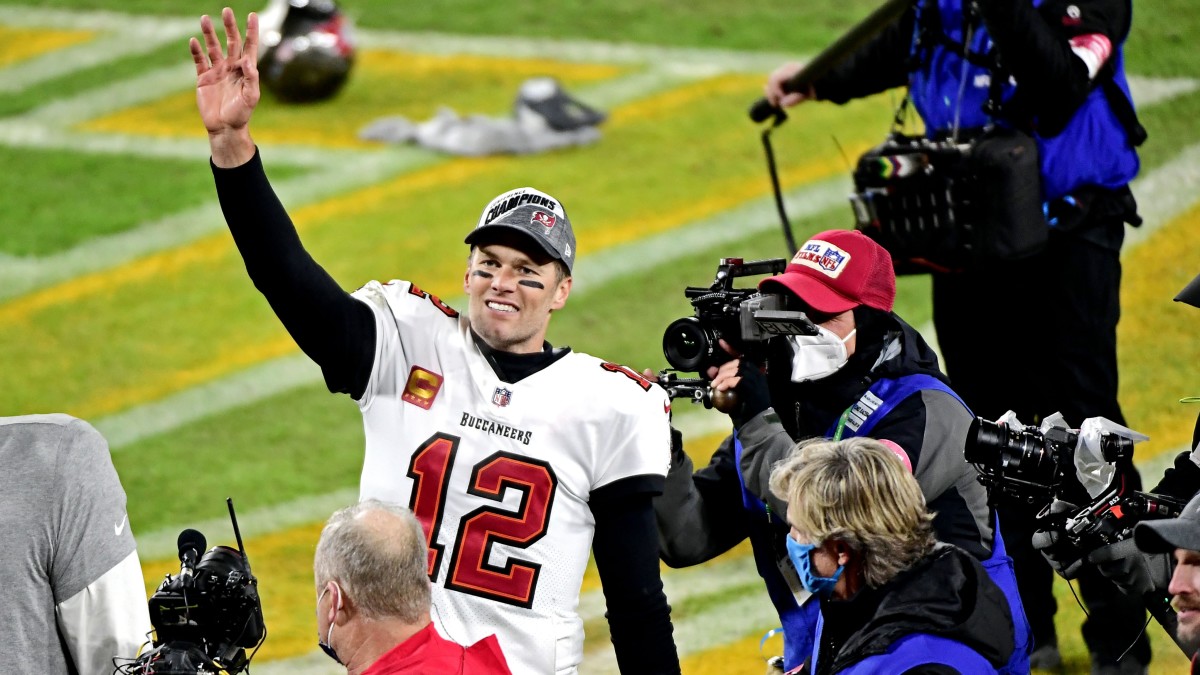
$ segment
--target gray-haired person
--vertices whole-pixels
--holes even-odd
[[[427,551],[422,527],[409,509],[370,498],[334,513],[323,528],[314,556],[314,573],[316,582],[318,643],[331,658],[346,666],[348,673],[367,675],[397,675],[401,673],[466,673],[486,675],[507,675],[511,674],[494,634],[466,647],[441,637],[432,623],[430,583],[427,573]]]

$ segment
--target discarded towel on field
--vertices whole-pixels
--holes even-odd
[[[473,114],[464,117],[448,107],[441,107],[433,118],[417,124],[401,116],[382,117],[361,130],[359,134],[360,139],[396,143],[413,143],[436,150],[457,155],[478,156],[501,154],[529,154],[570,146],[590,144],[600,139],[599,125],[606,119],[606,114],[586,105],[569,95],[554,78],[540,77],[526,80],[518,90],[511,117],[504,118]]]

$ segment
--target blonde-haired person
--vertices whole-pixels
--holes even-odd
[[[807,672],[853,674],[882,672],[915,675],[996,673],[1008,660],[1014,648],[1012,617],[1005,596],[976,559],[955,545],[937,542],[933,532],[932,519],[919,485],[893,451],[873,438],[857,437],[839,441],[816,439],[803,442],[771,472],[770,489],[788,504],[787,517],[791,529],[785,545],[805,589],[818,596],[822,618]]]

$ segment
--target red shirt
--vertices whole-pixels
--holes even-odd
[[[495,636],[491,634],[466,648],[441,637],[431,623],[426,627],[386,653],[370,666],[362,675],[512,675]]]

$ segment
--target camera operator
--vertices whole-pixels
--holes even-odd
[[[955,673],[991,673],[1004,666],[1015,646],[1011,613],[1002,591],[987,575],[977,559],[956,546],[936,541],[920,487],[891,450],[879,441],[863,437],[831,442],[814,439],[802,442],[771,474],[771,492],[788,503],[787,519],[792,527],[785,545],[805,588],[821,598],[822,623],[812,655],[813,670],[817,675],[884,672],[912,675]]]
[[[731,416],[736,432],[724,441],[706,467],[694,472],[677,433],[665,492],[656,502],[663,560],[672,567],[684,567],[710,560],[749,536],[758,566],[785,629],[785,670],[796,668],[808,653],[815,603],[798,604],[796,579],[781,551],[789,528],[782,517],[788,506],[769,493],[770,468],[788,455],[796,440],[813,437],[866,436],[893,441],[906,453],[934,518],[933,527],[939,540],[957,545],[994,568],[1000,586],[1007,586],[1018,635],[1014,659],[1027,658],[1027,625],[1000,537],[994,539],[986,492],[963,457],[963,444],[973,416],[939,372],[936,356],[917,331],[892,312],[896,282],[888,252],[861,232],[833,230],[814,235],[803,245],[782,274],[762,280],[759,291],[784,294],[791,309],[802,309],[819,329],[820,335],[776,337],[769,341],[765,377],[757,365],[738,357],[708,371],[714,392],[736,391],[738,405],[722,409]],[[1028,670],[1028,665],[1017,660],[1015,670]]]
[[[1174,638],[1192,658],[1192,673],[1200,673],[1196,658],[1197,651],[1200,647],[1200,495],[1192,499],[1177,518],[1139,523],[1134,530],[1134,540],[1138,548],[1149,558],[1166,557],[1168,568],[1172,557],[1176,563],[1170,576],[1167,589],[1172,596],[1171,604],[1178,614]]]
[[[1032,544],[1042,552],[1053,569],[1066,579],[1075,579],[1089,566],[1110,579],[1125,593],[1137,599],[1143,599],[1148,603],[1159,602],[1162,593],[1167,592],[1172,573],[1170,551],[1150,551],[1147,547],[1128,539],[1093,550],[1080,552],[1060,545],[1061,533],[1053,528],[1036,531]],[[1179,453],[1160,481],[1150,492],[1182,500],[1191,500],[1200,490],[1200,416],[1198,416],[1191,443],[1191,449]],[[1200,275],[1177,294],[1174,300],[1200,308]],[[1052,511],[1065,512],[1078,510],[1075,504],[1057,502],[1052,505]],[[1154,530],[1163,524],[1155,524],[1149,529]]]
[[[142,572],[126,510],[126,497],[112,463],[105,439],[88,423],[63,413],[0,418],[0,460],[7,473],[0,503],[0,529],[6,540],[0,551],[0,576],[4,581],[0,596],[0,624],[7,635],[0,653],[0,673],[36,673],[40,675],[107,674],[114,671],[113,659],[135,653],[148,639],[151,627]]]
[[[1130,31],[1131,0],[919,0],[875,38],[799,93],[786,93],[784,86],[800,69],[800,63],[785,64],[770,75],[765,87],[768,102],[786,107],[812,98],[840,103],[905,85],[931,139],[955,135],[968,139],[993,122],[1032,134],[1040,156],[1040,184],[1050,221],[1046,246],[1028,258],[933,275],[934,320],[947,374],[974,412],[992,420],[1010,408],[1033,423],[1057,410],[1073,425],[1093,416],[1124,424],[1118,401],[1116,328],[1119,317],[1120,252],[1126,223],[1140,224],[1128,185],[1140,168],[1135,146],[1144,139],[1124,75],[1122,45]],[[1106,619],[1086,622],[1083,630],[1094,664],[1105,672],[1123,672],[1114,660],[1140,630],[1145,614],[1100,580],[1082,586],[1092,614]],[[1025,603],[1033,621],[1041,666],[1053,666],[1057,659],[1051,571],[1031,547],[1028,534],[1008,530]],[[1041,308],[1035,329],[1024,321],[1003,320],[1007,307]],[[1149,643],[1143,637],[1131,656],[1144,668],[1150,657]],[[1012,512],[1004,521],[1031,531],[1031,515]]]
[[[490,635],[465,648],[439,635],[430,617],[431,599],[430,582],[426,573],[427,555],[422,527],[410,510],[397,505],[369,499],[335,512],[325,524],[316,548],[314,570],[318,597],[316,607],[319,646],[334,660],[346,666],[347,672],[365,675],[399,675],[403,673],[424,673],[484,675],[511,675],[495,635]]]

